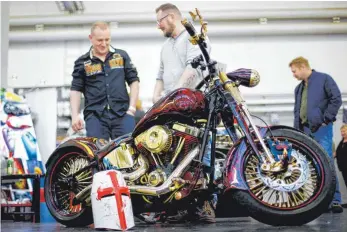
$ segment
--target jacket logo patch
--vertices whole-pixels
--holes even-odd
[[[85,62],[84,67],[86,74],[86,76],[89,76],[97,74],[102,72],[102,68],[101,64],[93,64],[93,65],[90,63],[86,63]]]
[[[113,57],[110,61],[109,59],[109,64],[111,69],[120,68],[124,68],[124,62],[123,58],[120,54],[116,53],[112,55],[114,56]]]

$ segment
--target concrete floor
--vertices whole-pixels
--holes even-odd
[[[209,225],[177,224],[161,224],[149,225],[136,221],[136,226],[130,231],[162,232],[177,231],[245,231],[249,232],[254,231],[262,231],[266,232],[270,231],[293,232],[314,232],[318,231],[335,232],[343,232],[347,231],[347,209],[344,209],[344,212],[340,214],[326,213],[322,215],[317,219],[305,225],[298,227],[275,227],[266,225],[258,222],[248,217],[218,218],[216,224]],[[28,222],[1,221],[1,231],[22,232],[37,232],[42,231],[46,232],[51,231],[71,232],[80,231],[95,231],[94,229],[88,228],[65,228],[64,226],[54,223],[48,223],[36,224]]]
[[[258,222],[249,217],[238,217],[244,215],[248,215],[242,209],[236,207],[232,214],[227,217],[236,216],[231,218],[217,218],[217,223],[212,225],[174,224],[163,224],[149,225],[136,220],[136,226],[131,231],[161,232],[178,231],[226,231],[262,231],[266,232],[269,231],[292,232],[307,232],[311,231],[314,232],[318,231],[331,232],[347,232],[347,208],[344,208],[344,212],[340,214],[326,213],[322,215],[317,219],[303,226],[297,227],[273,227]],[[64,232],[87,231],[95,231],[94,229],[88,228],[68,228],[56,223],[46,223],[36,224],[28,222],[21,222],[5,221],[1,220],[1,231],[8,232],[43,232],[60,231]],[[340,186],[340,190],[342,194],[342,202],[347,206],[347,189],[344,183],[341,173],[337,170]]]

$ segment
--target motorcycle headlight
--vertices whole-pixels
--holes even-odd
[[[227,77],[231,80],[237,82],[241,83],[239,84],[247,87],[253,87],[259,84],[260,80],[260,76],[258,72],[256,70],[252,69],[247,69],[241,68],[243,69],[238,69],[232,72],[228,73],[227,72]]]

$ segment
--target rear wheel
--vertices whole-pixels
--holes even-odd
[[[322,214],[328,207],[332,200],[335,190],[336,180],[333,174],[333,164],[327,154],[319,144],[309,137],[299,132],[287,129],[277,129],[272,131],[273,136],[280,141],[288,140],[292,145],[293,149],[287,170],[279,173],[265,173],[260,170],[260,163],[253,151],[249,150],[243,161],[243,177],[248,186],[249,191],[244,191],[238,190],[232,195],[242,206],[246,207],[253,218],[261,222],[272,225],[301,225],[310,222]]]
[[[62,154],[57,154],[50,163],[47,168],[47,171],[45,179],[45,198],[47,207],[54,218],[60,223],[69,227],[79,227],[86,226],[93,223],[93,219],[91,206],[87,203],[73,204],[72,201],[77,194],[88,186],[92,184],[93,171],[92,168],[86,170],[79,174],[74,178],[67,180],[67,176],[75,173],[90,163],[89,159],[83,153],[76,151]],[[90,195],[90,190],[86,193]]]

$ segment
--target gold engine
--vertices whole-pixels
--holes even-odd
[[[119,169],[130,168],[134,166],[134,162],[133,155],[135,154],[135,150],[131,147],[131,145],[125,143],[121,143],[119,147],[115,149],[109,154],[106,156],[109,161],[113,166],[118,168]]]
[[[189,144],[198,143],[198,139],[202,134],[200,129],[185,124],[175,123],[170,130],[167,126],[156,125],[143,132],[134,139],[134,141],[136,148],[129,144],[123,143],[109,154],[106,157],[112,165],[118,169],[123,169],[124,171],[123,175],[125,179],[133,184],[140,182],[141,185],[154,186],[160,186],[166,181],[171,173],[166,167],[170,166],[174,169],[175,162],[178,158],[180,154],[185,154],[189,152],[190,148]]]
[[[140,151],[143,146],[150,154],[155,163],[156,169],[145,176],[141,178],[141,182],[146,184],[150,186],[158,186],[165,182],[167,178],[166,173],[162,170],[163,166],[162,157],[158,156],[166,156],[171,147],[173,142],[173,138],[172,131],[165,126],[157,125],[152,127],[135,138],[135,144]]]
[[[173,138],[172,137],[172,132],[168,128],[164,126],[157,125],[152,127],[135,138],[135,145],[139,147],[140,144],[146,148],[149,152],[158,154],[167,152],[171,147]]]

